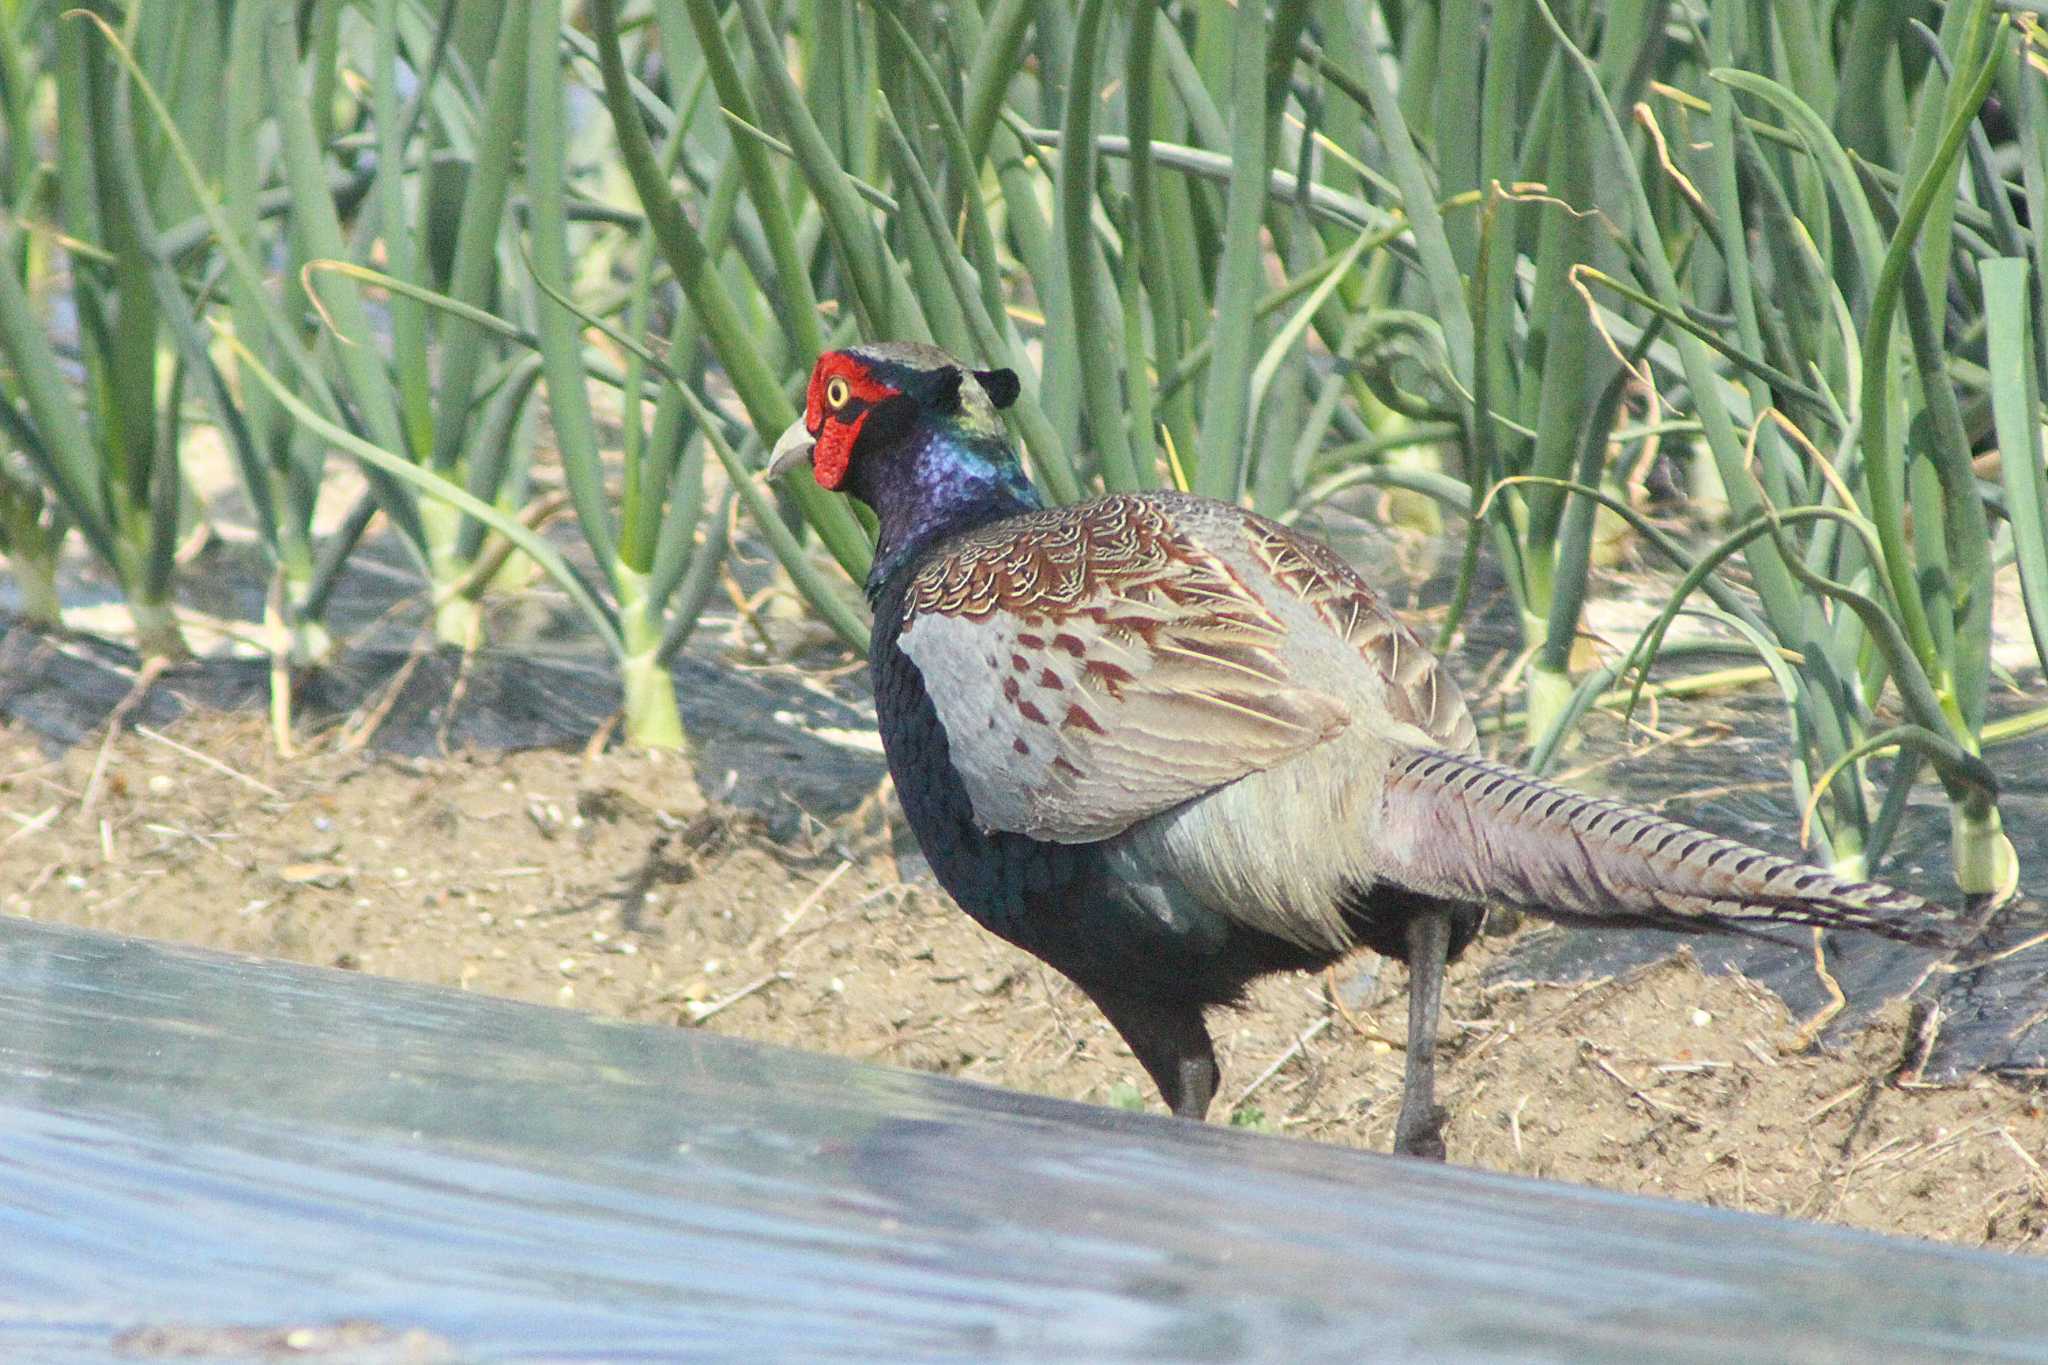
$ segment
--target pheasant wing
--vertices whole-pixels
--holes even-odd
[[[918,572],[906,595],[898,644],[922,674],[978,820],[987,827],[1056,842],[1091,842],[1114,836],[1135,822],[1325,742],[1348,724],[1349,711],[1336,697],[1294,681],[1282,655],[1286,629],[1226,562],[1177,529],[1153,499],[1114,497],[1010,520],[955,542]]]

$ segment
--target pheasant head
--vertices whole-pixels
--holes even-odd
[[[938,348],[918,343],[891,342],[857,346],[823,354],[815,365],[808,387],[805,412],[776,442],[767,473],[778,477],[808,458],[814,480],[825,489],[845,492],[874,510],[878,524],[877,555],[868,583],[872,592],[934,540],[1002,516],[1041,506],[997,412],[1015,400],[1020,383],[1011,369],[971,370]]]

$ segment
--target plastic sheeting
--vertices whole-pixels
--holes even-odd
[[[2048,1264],[1461,1170],[1043,1099],[719,1038],[0,918],[0,1360],[78,1359],[617,1360],[672,1358],[1701,1359],[2048,1358]]]
[[[325,668],[308,671],[295,682],[294,704],[301,722],[344,716],[373,704],[385,712],[369,741],[379,751],[418,756],[465,750],[498,751],[546,747],[580,748],[619,709],[620,683],[608,658],[566,649],[485,650],[466,663],[453,650],[414,655],[399,647],[355,647]],[[678,699],[705,791],[762,817],[778,835],[795,829],[804,810],[825,819],[852,809],[875,788],[884,771],[871,710],[857,679],[844,697],[731,667],[709,652],[680,656],[673,668]],[[22,723],[60,749],[101,734],[110,714],[135,686],[139,662],[131,649],[87,635],[51,636],[26,627],[0,607],[0,716]],[[208,658],[172,667],[141,702],[132,722],[162,728],[193,707],[223,711],[261,708],[268,700],[269,663],[262,658]],[[836,743],[832,734],[867,736],[867,744]],[[384,691],[402,676],[396,696]]]

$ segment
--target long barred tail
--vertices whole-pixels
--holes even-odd
[[[1938,908],[1917,896],[1881,884],[1851,880],[1617,802],[1584,795],[1479,758],[1422,748],[1396,760],[1387,780],[1381,828],[1374,835],[1384,876],[1413,889],[1452,898],[1508,905],[1550,918],[1589,923],[1627,923],[1687,932],[1748,931],[1789,924],[1848,927],[1919,946],[1953,948],[1957,930]]]

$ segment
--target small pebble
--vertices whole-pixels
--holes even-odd
[[[165,795],[174,790],[176,784],[172,778],[165,774],[155,774],[148,780],[148,789],[155,795]]]
[[[558,965],[558,969],[562,975],[570,977],[575,976],[580,967],[574,958],[563,958]]]
[[[1690,1024],[1696,1028],[1702,1028],[1711,1024],[1713,1017],[1707,1010],[1695,1008],[1690,1015]]]

